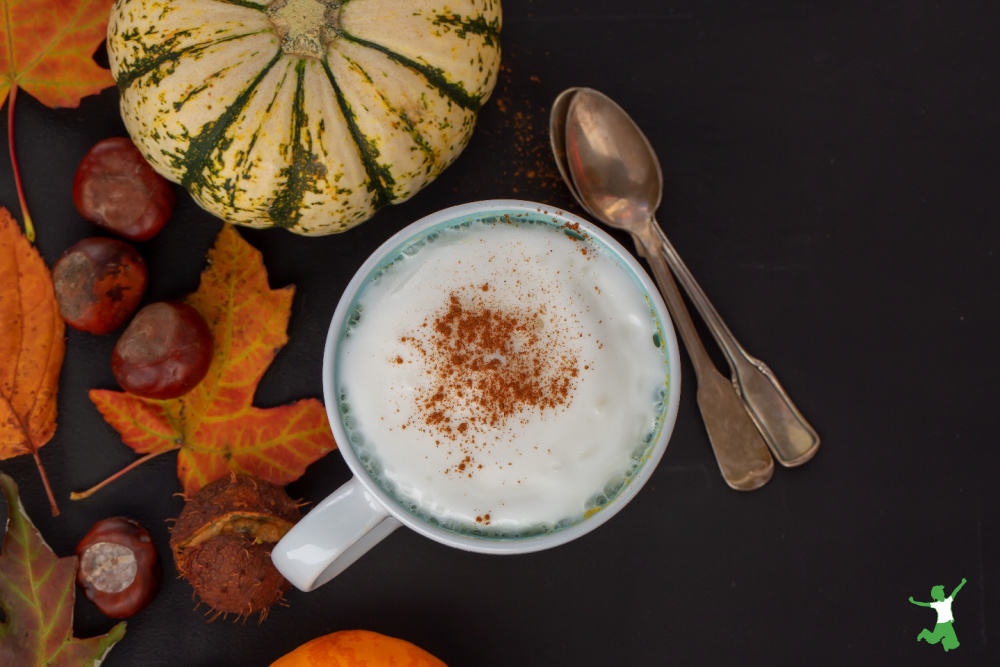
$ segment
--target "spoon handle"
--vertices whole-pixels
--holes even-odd
[[[705,322],[730,363],[733,384],[778,462],[787,467],[799,466],[809,460],[817,453],[820,442],[819,436],[802,415],[768,366],[752,356],[739,344],[661,229],[654,218],[650,225],[657,233],[667,262]]]
[[[715,456],[724,480],[732,489],[748,491],[756,489],[767,483],[773,474],[774,466],[773,459],[757,427],[750,417],[738,394],[732,390],[730,383],[718,371],[708,356],[672,276],[657,241],[650,233],[646,239],[639,233],[632,233],[637,249],[649,264],[694,366],[698,386],[697,400]]]

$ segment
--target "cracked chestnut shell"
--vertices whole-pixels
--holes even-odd
[[[192,586],[200,599],[214,610],[213,619],[220,615],[236,614],[238,618],[258,613],[263,621],[271,605],[281,600],[290,585],[275,568],[270,558],[271,549],[301,517],[298,504],[287,495],[283,488],[253,476],[232,474],[206,485],[188,501],[173,527],[170,544],[178,571]]]
[[[139,523],[124,517],[114,517],[98,521],[77,545],[76,554],[79,560],[77,572],[77,584],[83,591],[86,598],[98,607],[101,612],[112,618],[125,618],[139,612],[151,603],[159,589],[161,578],[161,570],[157,552],[150,535]]]
[[[108,333],[121,327],[136,310],[145,292],[148,276],[145,262],[137,250],[126,242],[106,237],[93,237],[83,239],[67,249],[53,267],[52,271],[55,294],[60,313],[65,322],[76,329],[99,335]]]

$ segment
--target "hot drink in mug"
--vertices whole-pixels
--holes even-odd
[[[660,296],[638,264],[612,239],[580,219],[526,202],[496,201],[451,208],[408,227],[382,247],[359,271],[342,298],[331,326],[324,363],[324,392],[332,428],[355,478],[311,512],[274,550],[275,564],[296,586],[308,590],[328,580],[401,523],[445,544],[479,552],[520,553],[556,546],[594,528],[615,513],[641,486],[661,456],[675,418],[679,385],[676,341]]]

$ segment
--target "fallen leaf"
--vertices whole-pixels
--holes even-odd
[[[28,453],[33,455],[43,480],[54,515],[58,515],[58,509],[37,451],[52,438],[56,426],[56,397],[60,372],[65,350],[64,323],[58,311],[51,274],[37,250],[28,242],[7,210],[0,206],[0,460]]]
[[[20,87],[48,107],[77,107],[83,98],[114,84],[110,71],[102,68],[93,60],[93,54],[105,39],[112,0],[0,0],[0,105],[10,96],[8,123],[10,154],[28,239],[34,241],[34,230],[26,208],[13,139],[13,123],[16,94]]]
[[[208,267],[203,271],[199,289],[186,300],[202,314],[213,333],[215,353],[206,378],[191,392],[172,400],[153,400],[111,390],[92,390],[89,395],[107,422],[120,432],[124,443],[147,458],[178,449],[178,474],[186,497],[230,471],[251,474],[283,486],[301,476],[308,465],[336,447],[322,402],[310,398],[285,406],[263,409],[252,406],[253,396],[261,378],[280,348],[287,342],[287,327],[294,288],[270,289],[260,253],[241,238],[231,225],[225,225],[208,256]],[[91,492],[72,496],[77,499]]]
[[[10,88],[18,86],[49,107],[76,107],[84,96],[96,93],[114,83],[109,70],[100,67],[92,58],[97,48],[106,38],[108,20],[113,0],[0,0],[0,106],[5,99]]]
[[[81,640],[73,636],[73,617],[77,556],[58,558],[41,536],[20,505],[16,483],[8,476],[0,472],[0,487],[6,502],[8,515],[0,562],[0,605],[5,619],[0,625],[0,664],[23,667],[57,665],[69,667],[79,665],[99,665],[111,648],[124,636],[126,623],[119,623],[106,635]]]

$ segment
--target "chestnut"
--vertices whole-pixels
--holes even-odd
[[[138,251],[126,242],[106,237],[92,237],[83,239],[66,250],[54,266],[52,271],[55,294],[61,316],[72,328],[100,335],[120,328],[136,310],[144,294],[147,283],[147,266]]]
[[[77,584],[83,591],[87,599],[98,607],[101,612],[112,618],[125,618],[140,611],[150,604],[158,591],[161,579],[161,570],[157,552],[150,535],[139,523],[124,517],[114,517],[98,521],[77,545],[76,554],[79,559],[77,574]]]
[[[284,488],[253,476],[233,472],[199,489],[188,501],[171,531],[170,543],[178,573],[190,583],[200,599],[214,611],[211,618],[232,613],[239,618],[258,614],[261,621],[265,620],[271,606],[279,602],[291,584],[278,572],[270,557],[271,550],[301,517],[299,504],[290,498]]]
[[[175,202],[175,194],[169,182],[152,168],[132,141],[124,137],[115,137],[100,141],[85,155],[78,168],[73,182],[72,195],[77,209],[82,217],[104,229],[133,241],[142,241],[153,237],[161,230],[172,215]]]
[[[123,389],[138,396],[154,399],[170,399],[179,397],[194,388],[205,376],[210,366],[214,348],[212,334],[204,319],[196,309],[186,303],[169,301],[147,305],[137,313],[112,350],[112,372]]]

